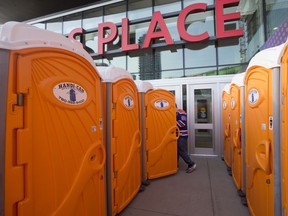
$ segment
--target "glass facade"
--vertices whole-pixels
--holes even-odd
[[[134,79],[148,80],[155,79],[168,79],[172,78],[215,75],[232,74],[245,71],[248,63],[252,56],[260,50],[270,36],[274,34],[279,26],[288,20],[288,0],[241,0],[237,6],[223,8],[225,14],[240,12],[241,16],[240,20],[225,22],[224,31],[244,29],[244,36],[221,39],[217,39],[217,19],[215,11],[217,2],[213,0],[124,0],[122,1],[112,1],[106,5],[83,10],[61,16],[61,14],[37,23],[37,18],[32,24],[40,28],[47,29],[67,36],[73,29],[80,28],[85,30],[84,34],[76,37],[83,45],[86,50],[90,53],[96,64],[116,65],[126,69],[133,75]],[[207,7],[205,11],[188,14],[185,20],[185,31],[191,35],[199,35],[206,32],[210,35],[207,40],[195,42],[188,42],[181,39],[178,27],[179,14],[187,7],[197,3],[205,3]],[[104,55],[98,55],[99,41],[98,29],[100,23],[111,23],[117,27],[116,37],[104,46]],[[155,13],[160,12],[162,16],[158,17],[153,34],[156,38],[152,38],[148,47],[142,48]],[[138,49],[123,52],[123,36],[126,32],[127,36],[127,43],[137,45]],[[168,44],[166,36],[160,37],[155,36],[166,31],[161,24],[161,17],[173,42],[172,46]],[[104,28],[104,38],[108,37],[113,33],[111,29]],[[128,29],[122,26],[122,18],[128,18]]]

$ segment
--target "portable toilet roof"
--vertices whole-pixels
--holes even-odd
[[[222,92],[226,92],[226,93],[230,94],[230,89],[231,83],[229,83],[225,85],[222,91]]]
[[[138,92],[140,92],[144,93],[150,90],[153,90],[154,89],[153,85],[149,82],[147,81],[135,80],[136,85],[138,90]]]
[[[132,75],[127,71],[125,69],[113,66],[98,66],[97,69],[98,72],[104,82],[112,82],[112,83],[124,78],[133,79]]]
[[[77,54],[83,57],[89,61],[94,68],[96,68],[95,64],[92,58],[87,51],[83,49],[83,45],[80,43],[73,40],[69,39],[62,35],[51,31],[41,29],[37,27],[24,23],[11,21],[6,23],[0,27],[0,49],[18,50],[27,48],[40,47],[44,47],[59,48],[67,50]]]
[[[261,66],[265,68],[268,68],[279,67],[281,63],[281,58],[283,54],[286,42],[278,46],[267,49],[260,52],[255,55],[251,60],[247,68],[247,70],[254,66]],[[272,56],[273,58],[270,57]]]
[[[244,85],[245,76],[245,72],[237,74],[232,78],[231,84],[234,84],[240,87],[243,87]]]

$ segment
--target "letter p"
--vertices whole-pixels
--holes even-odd
[[[104,44],[106,44],[110,42],[114,41],[117,36],[118,32],[117,28],[115,24],[111,22],[103,22],[105,23],[100,23],[98,26],[98,54],[100,55],[104,54]],[[106,37],[105,38],[106,30],[110,29],[111,30],[111,34],[110,34]]]

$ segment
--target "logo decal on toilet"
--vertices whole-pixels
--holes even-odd
[[[235,100],[233,96],[231,99],[231,108],[234,109],[235,105]]]
[[[248,94],[248,100],[249,104],[253,105],[256,104],[259,99],[260,96],[258,90],[254,88],[250,89],[250,90]]]
[[[131,96],[125,96],[123,102],[124,106],[127,108],[132,109],[134,105],[134,102]]]
[[[165,100],[157,100],[154,104],[155,107],[161,109],[167,108],[169,106],[169,102]]]
[[[56,98],[63,103],[71,105],[79,105],[84,103],[87,99],[87,94],[84,88],[81,86],[75,83],[69,82],[63,82],[56,85],[55,85],[53,89],[53,93]]]
[[[223,102],[223,108],[226,109],[227,108],[227,104],[225,99]]]

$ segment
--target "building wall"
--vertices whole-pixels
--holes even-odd
[[[216,33],[217,29],[215,8],[217,2],[209,0],[113,0],[104,4],[92,5],[68,12],[55,14],[29,22],[35,26],[57,32],[67,36],[77,28],[83,28],[86,32],[76,37],[85,47],[97,64],[112,64],[126,69],[132,74],[134,78],[143,80],[176,78],[209,75],[218,75],[239,73],[245,70],[249,61],[254,54],[258,52],[267,40],[288,17],[287,11],[288,5],[288,0],[242,0],[234,6],[229,6],[224,9],[225,14],[240,12],[241,16],[240,20],[225,22],[225,31],[243,29],[245,34],[241,37],[218,39]],[[195,35],[206,32],[210,35],[207,40],[193,43],[185,41],[180,37],[177,28],[177,21],[181,12],[184,8],[197,3],[204,3],[208,5],[206,11],[188,15],[185,24],[187,32]],[[175,45],[168,46],[162,38],[154,40],[148,48],[142,50],[143,41],[151,23],[152,18],[156,11],[160,11]],[[117,35],[113,41],[105,45],[103,55],[98,55],[98,33],[99,23],[110,22],[117,26]],[[123,32],[122,23],[123,18],[129,18],[129,44],[139,44],[139,49],[127,52],[122,52],[121,41]],[[108,38],[112,31],[108,30],[104,32]]]

